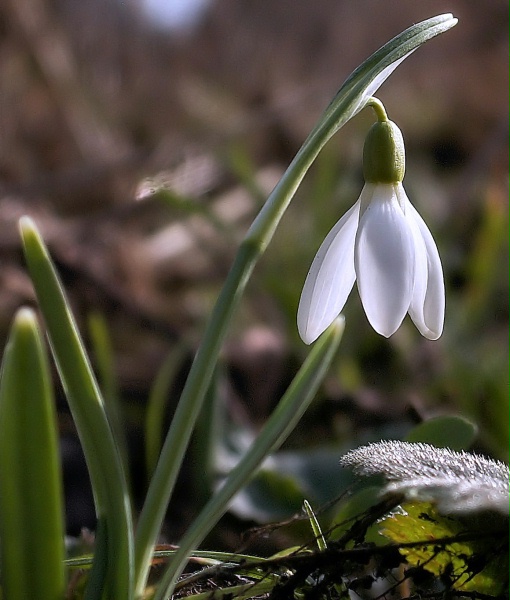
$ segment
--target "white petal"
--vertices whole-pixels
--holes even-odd
[[[409,308],[413,291],[415,268],[415,255],[413,235],[397,199],[395,185],[389,184],[379,184],[374,187],[372,200],[360,219],[355,242],[355,268],[360,296],[368,319],[375,330],[387,338],[397,330]]]
[[[415,283],[415,289],[409,311],[410,316],[422,335],[427,338],[433,340],[438,339],[442,333],[444,321],[445,303],[445,294],[443,274],[440,258],[436,245],[432,236],[424,221],[411,203],[408,201],[406,212],[409,218],[413,221],[423,241],[425,252],[426,271],[417,264],[417,273]]]
[[[353,286],[355,278],[354,263],[354,241],[358,224],[360,200],[340,219],[327,236],[318,251],[312,263],[303,288],[298,309],[297,320],[299,334],[305,343],[310,344],[328,327],[341,311]]]

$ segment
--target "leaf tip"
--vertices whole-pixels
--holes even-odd
[[[30,216],[26,215],[23,215],[19,220],[19,228],[22,235],[30,231],[37,231],[37,228],[34,221]]]
[[[49,258],[46,246],[39,230],[35,222],[31,217],[24,215],[19,220],[18,224],[26,260],[30,265],[33,261],[42,259],[46,260]]]
[[[24,307],[19,308],[15,315],[14,322],[16,326],[27,327],[32,327],[36,321],[36,316],[35,312],[32,308],[27,306],[22,306]]]
[[[336,317],[331,326],[338,334],[342,334],[344,330],[345,326],[345,318],[342,313]]]

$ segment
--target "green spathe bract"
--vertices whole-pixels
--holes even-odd
[[[0,387],[0,544],[2,598],[52,600],[64,597],[65,585],[63,507],[62,481],[59,465],[58,437],[55,408],[47,358],[34,312],[24,307],[16,315],[3,359]]]

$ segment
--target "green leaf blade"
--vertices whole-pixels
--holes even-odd
[[[180,542],[180,546],[172,562],[163,576],[154,599],[163,600],[172,594],[176,580],[187,560],[188,554],[198,545],[226,511],[232,498],[253,476],[258,468],[269,454],[279,448],[297,424],[311,402],[331,363],[338,347],[344,330],[344,318],[339,316],[318,340],[264,427],[251,447],[232,471],[216,494],[212,497],[190,527]]]
[[[37,598],[41,600],[55,600],[63,597],[65,589],[63,492],[59,458],[57,425],[54,400],[50,380],[48,361],[34,312],[26,307],[17,312],[3,360],[0,387],[0,520],[2,597],[7,598]]]
[[[98,519],[105,522],[104,532],[107,537],[107,577],[106,588],[109,600],[125,600],[133,597],[133,538],[131,512],[128,488],[119,450],[108,421],[101,395],[86,352],[60,281],[44,243],[33,221],[26,216],[19,221],[25,257],[40,307],[44,317],[52,352],[62,381],[85,455],[93,489]]]

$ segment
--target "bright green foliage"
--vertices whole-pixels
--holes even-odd
[[[504,588],[504,581],[508,563],[508,540],[505,544],[503,532],[495,532],[474,530],[463,519],[440,515],[430,503],[413,502],[402,505],[401,510],[396,511],[384,519],[380,525],[380,533],[397,544],[405,544],[426,541],[426,543],[410,547],[403,547],[399,550],[412,567],[421,567],[432,574],[449,581],[452,589],[495,595],[502,593]]]

